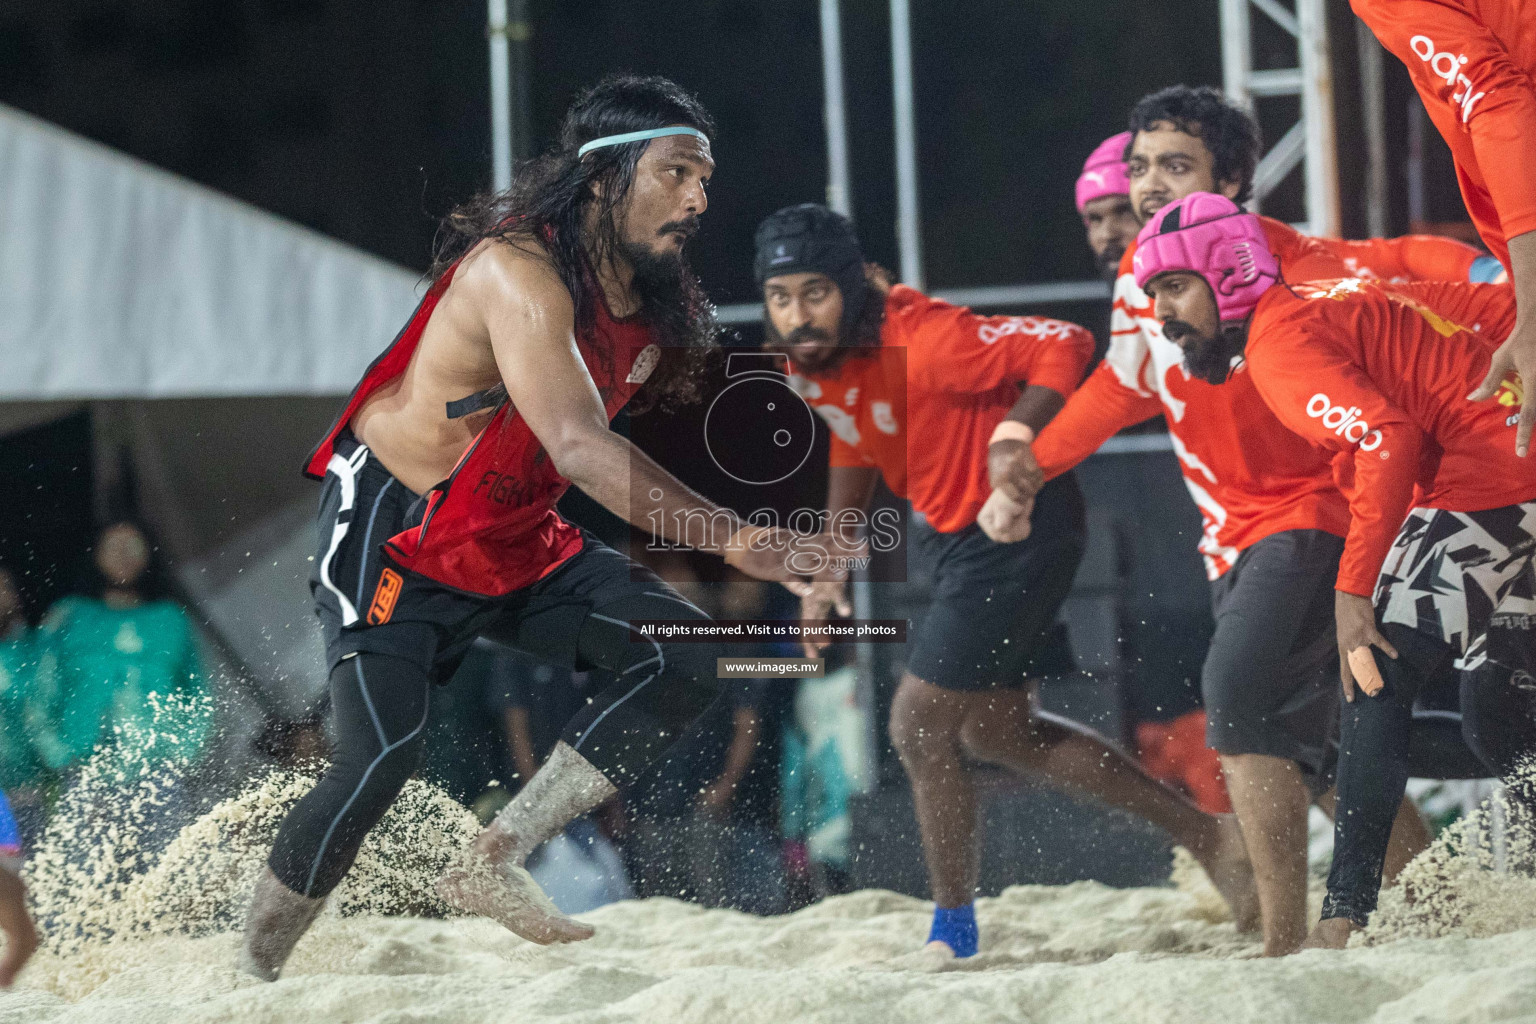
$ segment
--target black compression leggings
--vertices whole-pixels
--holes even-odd
[[[377,824],[422,760],[432,680],[428,671],[407,659],[366,652],[342,660],[331,673],[330,685],[336,730],[336,749],[331,767],[283,821],[268,863],[277,878],[293,891],[315,899],[329,894],[349,870],[366,835]],[[628,594],[593,609],[582,625],[577,642],[578,661],[611,673],[617,678],[568,723],[563,738],[616,785],[623,788],[663,754],[689,724],[706,710],[721,691],[715,674],[719,645],[629,641],[629,620],[706,618],[701,613],[660,590],[654,593]]]
[[[1357,690],[1354,702],[1343,704],[1335,828],[1335,849],[1322,918],[1345,917],[1362,926],[1376,907],[1389,836],[1409,773],[1413,702],[1426,684],[1451,668],[1453,652],[1449,646],[1405,627],[1389,623],[1380,630],[1399,653],[1397,660],[1375,654],[1386,686],[1373,698]],[[1461,728],[1467,747],[1487,765],[1489,775],[1508,774],[1524,754],[1536,749],[1536,711],[1529,693],[1512,684],[1509,670],[1487,665],[1461,676]]]

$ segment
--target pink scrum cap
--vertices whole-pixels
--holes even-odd
[[[1081,214],[1088,202],[1109,195],[1129,195],[1129,181],[1123,157],[1125,149],[1132,139],[1131,132],[1123,132],[1104,140],[1089,156],[1076,183],[1076,207]]]
[[[1199,272],[1209,284],[1216,299],[1220,320],[1241,320],[1251,313],[1263,293],[1280,279],[1280,270],[1258,217],[1244,211],[1223,196],[1198,191],[1161,209],[1139,232],[1132,266],[1137,285],[1144,288],[1154,276],[1173,271]]]

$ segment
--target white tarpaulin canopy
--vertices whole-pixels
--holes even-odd
[[[397,334],[417,300],[418,275],[0,104],[0,347],[0,400],[339,394],[351,389],[369,362]]]

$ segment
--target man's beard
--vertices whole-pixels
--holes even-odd
[[[1119,267],[1127,247],[1111,245],[1095,257],[1095,262],[1101,278],[1113,285],[1119,276]]]
[[[1215,385],[1225,383],[1232,371],[1234,358],[1241,355],[1244,347],[1245,333],[1241,328],[1221,326],[1214,335],[1203,335],[1186,321],[1170,320],[1162,325],[1164,337],[1182,347],[1184,353],[1183,367],[1192,376]]]
[[[801,369],[809,373],[829,372],[844,360],[851,351],[846,345],[836,344],[838,336],[810,325],[804,325],[791,331],[787,336],[780,333],[769,317],[764,317],[765,342],[769,349],[782,352]],[[812,342],[821,346],[810,359],[794,353],[794,347],[807,342]]]
[[[712,342],[717,331],[713,308],[680,248],[658,251],[643,243],[621,242],[617,244],[618,255],[628,263],[633,273],[632,290],[639,303],[641,312],[657,332],[660,344],[688,347]],[[671,222],[659,229],[658,236],[682,229],[689,237],[697,230],[698,218],[691,217],[684,221]]]

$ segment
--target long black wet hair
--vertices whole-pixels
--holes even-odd
[[[617,216],[633,184],[635,168],[649,140],[598,148],[583,159],[577,156],[580,146],[596,138],[671,125],[689,126],[712,138],[715,123],[697,99],[669,80],[658,76],[613,75],[580,94],[563,119],[558,146],[520,167],[511,189],[479,195],[450,212],[440,229],[432,274],[437,278],[484,239],[498,239],[549,261],[572,296],[577,336],[588,335],[595,327],[602,294],[591,272],[617,257],[622,249]],[[639,406],[672,407],[700,399],[707,362],[716,352],[720,329],[714,308],[692,270],[683,263],[680,278],[658,284],[637,273],[634,283],[644,317],[663,349],[662,359],[644,386]],[[596,205],[596,231],[588,238],[584,229],[588,209]]]

